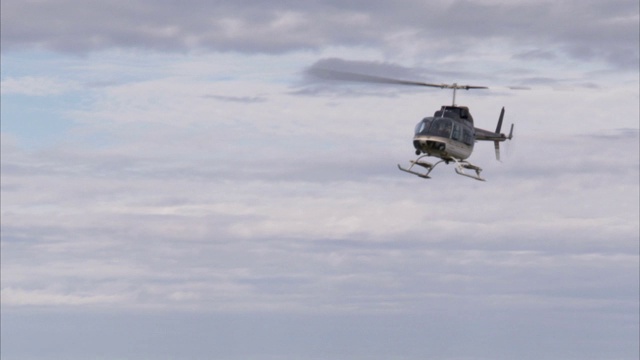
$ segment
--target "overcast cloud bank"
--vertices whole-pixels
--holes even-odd
[[[16,1],[2,1],[2,359],[166,358],[275,359],[638,359],[639,187],[638,1],[517,1],[365,2],[172,2]],[[311,66],[333,61],[364,73],[421,81],[460,82],[491,86],[490,92],[460,92],[458,102],[470,106],[479,127],[492,129],[502,106],[506,106],[506,123],[515,123],[515,139],[503,149],[503,164],[495,161],[491,144],[478,144],[470,160],[484,168],[485,184],[461,177],[449,166],[438,167],[429,182],[398,172],[395,165],[413,158],[411,139],[414,124],[451,100],[448,92],[320,81],[305,76]],[[532,91],[507,91],[508,85],[529,85]]]

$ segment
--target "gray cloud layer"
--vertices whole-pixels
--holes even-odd
[[[638,130],[581,136],[533,138],[521,137],[519,155],[504,168],[491,161],[491,151],[476,150],[491,179],[482,185],[457,176],[445,166],[429,184],[396,172],[384,149],[370,149],[370,162],[344,164],[355,159],[308,153],[316,162],[308,165],[286,146],[284,137],[273,137],[280,161],[244,161],[236,156],[224,160],[187,160],[170,147],[151,160],[138,152],[116,156],[100,151],[27,153],[3,143],[3,202],[12,206],[3,213],[3,325],[11,329],[2,352],[6,355],[79,359],[100,348],[111,359],[126,356],[201,358],[213,352],[230,359],[261,358],[336,358],[525,358],[632,358],[637,355],[637,225],[638,170],[628,164],[638,164]],[[20,311],[20,307],[50,310],[36,317]],[[46,355],[28,343],[48,344]],[[544,154],[581,154],[576,158],[558,158]],[[133,347],[130,343],[155,344],[151,348]],[[248,171],[267,164],[264,174]],[[382,168],[386,171],[368,172],[364,168]],[[80,347],[68,339],[84,339]],[[372,338],[383,345],[371,348]]]
[[[304,49],[316,49],[324,46],[357,45],[391,49],[403,38],[417,48],[427,48],[430,56],[471,51],[475,49],[474,44],[498,39],[510,43],[538,49],[536,53],[512,54],[517,56],[553,57],[555,52],[566,53],[576,59],[588,60],[601,59],[622,68],[638,68],[638,2],[633,0],[595,1],[520,2],[505,4],[488,4],[476,1],[428,2],[407,0],[402,2],[370,1],[335,2],[319,1],[278,1],[266,3],[255,1],[126,1],[32,1],[8,0],[2,2],[2,38],[3,50],[34,46],[60,51],[81,53],[116,47],[179,51],[202,49],[217,51],[262,52],[275,53]]]
[[[638,142],[637,115],[638,1],[500,1],[192,1],[2,0],[3,95],[2,164],[2,357],[35,359],[140,358],[311,359],[638,359]],[[451,98],[439,90],[418,94],[391,87],[346,86],[291,78],[321,56],[346,57],[373,49],[385,62],[321,60],[315,65],[337,64],[371,74],[437,82],[515,80],[533,84],[569,84],[595,82],[601,88],[552,93],[537,88],[521,98],[495,91],[461,93],[460,100],[471,107],[480,127],[495,126],[500,106],[507,106],[507,121],[516,123],[515,155],[504,146],[504,164],[495,161],[491,144],[478,144],[470,161],[484,168],[485,184],[455,175],[452,165],[439,167],[429,182],[399,172],[394,165],[414,157],[411,142],[413,124]],[[60,51],[63,55],[24,52],[33,48]],[[54,132],[55,141],[46,141],[39,133]],[[56,115],[74,125],[56,126]],[[256,53],[286,54],[282,56],[243,56]]]

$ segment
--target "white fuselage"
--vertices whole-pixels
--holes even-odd
[[[470,156],[473,150],[473,146],[468,145],[463,142],[454,140],[448,138],[430,135],[425,135],[419,134],[414,137],[413,142],[415,148],[423,153],[436,157],[444,159],[453,158],[460,160],[464,160]]]

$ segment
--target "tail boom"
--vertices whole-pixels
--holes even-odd
[[[511,140],[513,136],[513,132],[514,124],[511,125],[510,131],[508,136],[500,132],[502,126],[505,110],[503,106],[500,114],[495,132],[478,128],[475,128],[475,140],[482,141],[493,141],[497,160],[500,161],[500,148],[499,143],[507,140]]]

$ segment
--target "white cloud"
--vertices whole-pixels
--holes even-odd
[[[608,281],[596,271],[626,271],[636,263],[632,240],[638,232],[637,209],[632,200],[637,194],[637,172],[606,164],[612,158],[582,155],[586,164],[598,164],[586,172],[565,173],[562,167],[531,176],[522,173],[526,167],[545,168],[546,159],[533,153],[521,167],[516,161],[486,169],[493,177],[485,185],[457,176],[446,166],[429,182],[403,176],[390,164],[384,177],[356,174],[348,181],[334,174],[331,181],[288,180],[285,175],[258,180],[244,175],[219,180],[215,171],[205,176],[196,174],[207,162],[174,170],[176,159],[134,165],[149,148],[130,155],[132,165],[109,167],[90,151],[81,159],[70,153],[30,154],[10,152],[2,166],[15,165],[15,170],[3,170],[3,206],[3,285],[12,289],[54,282],[67,287],[68,302],[80,301],[78,293],[88,293],[87,304],[109,296],[114,287],[128,296],[116,305],[123,308],[137,307],[206,309],[213,302],[216,309],[244,309],[350,311],[422,310],[421,301],[461,296],[452,284],[478,281],[477,296],[490,300],[514,289],[515,275],[546,281],[549,291],[572,291],[583,285],[568,285],[578,268],[591,274],[594,287],[603,289]],[[511,298],[511,305],[526,307],[541,296],[536,286],[516,286],[525,294]],[[548,147],[551,153],[565,151],[567,144],[557,137],[524,145]],[[632,137],[618,136],[613,153],[637,142],[637,131]],[[323,160],[323,171],[331,175],[344,170],[337,161]],[[558,268],[572,271],[554,280],[551,274]],[[592,137],[589,145],[606,144],[610,139]],[[239,159],[232,157],[214,161],[235,166]],[[54,306],[63,298],[42,296],[39,305],[50,299]],[[115,284],[109,287],[97,286],[92,281],[100,280]],[[279,162],[268,162],[274,172]],[[422,290],[422,281],[434,289]],[[183,152],[177,157],[184,159],[191,152]]]
[[[22,95],[36,96],[59,95],[67,92],[79,90],[81,88],[79,84],[73,81],[57,79],[58,78],[43,77],[25,76],[23,77],[8,77],[3,79],[1,83],[1,88],[2,94],[7,95],[15,94]]]
[[[34,290],[16,289],[5,286],[2,290],[2,302],[4,306],[71,306],[96,305],[101,306],[122,303],[128,299],[120,295],[102,295],[80,294],[57,293],[52,291],[42,290]]]
[[[3,44],[9,49],[36,47],[68,52],[81,53],[117,48],[140,48],[175,51],[207,49],[214,51],[238,51],[246,53],[280,53],[311,49],[319,50],[327,46],[348,46],[381,48],[390,56],[401,53],[419,58],[440,58],[452,55],[470,57],[480,51],[487,40],[498,40],[511,46],[523,45],[561,52],[580,62],[588,62],[598,58],[616,68],[634,71],[638,61],[637,15],[639,6],[635,1],[625,0],[603,3],[596,1],[531,2],[459,1],[436,1],[425,3],[408,0],[391,5],[380,1],[348,4],[318,1],[286,2],[271,2],[267,8],[253,1],[204,3],[197,1],[184,2],[179,5],[150,3],[142,0],[116,6],[93,1],[55,3],[8,0],[3,3]],[[398,40],[409,40],[406,46],[398,47]],[[409,49],[422,49],[418,53]]]

